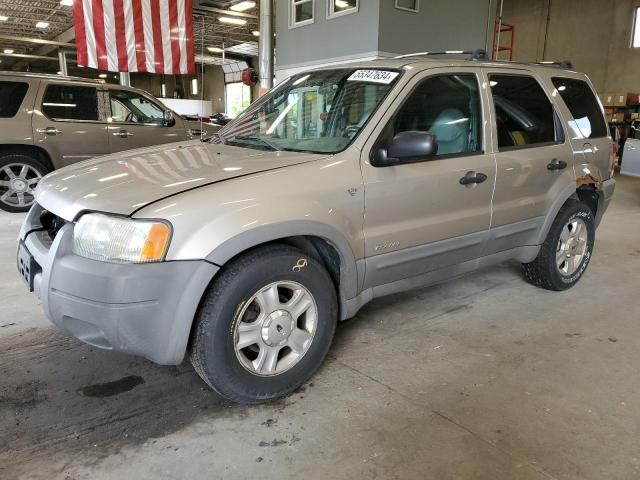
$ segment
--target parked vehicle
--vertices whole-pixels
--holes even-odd
[[[87,79],[15,72],[0,72],[0,209],[11,212],[27,211],[34,202],[34,188],[43,176],[56,169],[93,157],[147,146],[198,138],[200,133],[200,125],[187,125],[180,116],[169,110],[146,92],[136,89]]]
[[[614,193],[612,148],[602,109],[586,76],[566,69],[526,64],[424,59],[419,57],[357,64],[299,74],[279,84],[206,143],[188,142],[109,156],[57,171],[43,178],[19,238],[19,269],[30,289],[38,294],[48,318],[67,333],[97,347],[140,355],[160,364],[180,364],[187,353],[200,377],[226,400],[252,404],[284,396],[301,386],[319,367],[327,354],[338,321],[348,319],[373,298],[428,285],[513,258],[523,264],[525,278],[534,285],[557,292],[574,286],[585,272],[592,256],[596,229]]]

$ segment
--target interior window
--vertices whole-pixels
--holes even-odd
[[[163,109],[143,96],[129,91],[110,90],[111,122],[122,123],[155,124],[164,124],[164,113]]]
[[[585,138],[599,138],[608,136],[608,130],[604,119],[602,110],[592,90],[586,82],[580,80],[557,77],[551,80],[570,111],[574,119],[575,125]]]
[[[65,85],[52,85],[48,86],[43,99],[42,108],[43,114],[52,119],[63,120],[73,120],[96,121],[99,119],[97,95],[97,89],[92,87]]]
[[[450,75],[428,78],[419,84],[386,128],[383,139],[389,141],[398,133],[414,131],[429,132],[436,136],[438,146],[437,156],[473,153],[482,152],[482,111],[477,78],[473,75]]]
[[[313,23],[314,19],[314,0],[290,0],[291,4],[290,22],[291,26],[299,26]]]
[[[0,84],[0,118],[13,118],[17,113],[29,87],[27,83],[19,82],[8,82],[2,81]]]
[[[557,143],[559,138],[556,134],[556,119],[553,107],[543,89],[535,79],[529,76],[509,75],[490,75],[490,81],[496,113],[496,125],[498,136],[499,149],[518,148],[539,144]]]

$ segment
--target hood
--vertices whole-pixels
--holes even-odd
[[[275,152],[212,144],[205,144],[197,140],[155,147],[133,150],[96,158],[57,170],[42,179],[36,190],[36,199],[39,204],[66,220],[72,221],[81,211],[97,211],[128,215],[153,202],[179,193],[206,185],[247,175],[326,158],[328,156],[293,152]]]

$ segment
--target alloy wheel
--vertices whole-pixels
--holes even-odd
[[[572,218],[564,227],[559,239],[556,251],[556,263],[560,273],[564,276],[569,276],[574,274],[581,265],[587,253],[588,245],[588,230],[584,221],[580,218]]]
[[[318,320],[318,308],[311,292],[299,283],[287,281],[271,283],[254,294],[245,305],[235,326],[234,339],[236,356],[245,369],[257,376],[272,376],[281,374],[295,366],[307,353],[316,333]]]
[[[34,188],[43,176],[36,168],[29,165],[21,163],[13,163],[0,168],[0,202],[10,207],[16,207],[23,208],[30,207],[35,201]]]

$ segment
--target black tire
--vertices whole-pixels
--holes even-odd
[[[42,162],[28,155],[19,153],[9,153],[0,156],[0,181],[11,181],[6,170],[8,168],[15,172],[19,172],[19,166],[23,165],[30,167],[29,173],[37,172],[40,178],[50,171]],[[0,200],[0,209],[5,211],[14,213],[25,212],[29,210],[34,202],[34,198],[32,194],[24,192],[25,206],[19,206],[17,196],[13,195],[4,200]],[[0,185],[0,199],[8,192],[9,187]],[[30,187],[36,188],[35,184]]]
[[[330,276],[320,261],[296,248],[285,245],[271,245],[257,248],[233,260],[222,270],[204,295],[197,313],[191,340],[191,361],[196,371],[211,388],[228,401],[244,404],[254,404],[266,402],[288,395],[304,384],[316,371],[324,361],[334,337],[338,314],[336,290]],[[317,320],[315,334],[306,352],[294,366],[279,374],[271,376],[259,376],[249,371],[238,358],[235,347],[235,326],[241,319],[243,308],[255,293],[269,285],[282,281],[296,282],[306,288],[312,295],[317,309]]]
[[[561,209],[556,217],[536,259],[531,263],[523,264],[525,277],[528,282],[534,285],[548,290],[557,291],[567,290],[575,285],[586,271],[592,255],[595,239],[595,225],[592,211],[587,205],[577,200],[570,199]],[[565,275],[561,272],[557,264],[556,256],[562,231],[567,224],[576,219],[582,219],[587,228],[587,241],[586,252],[579,265],[571,274]]]

